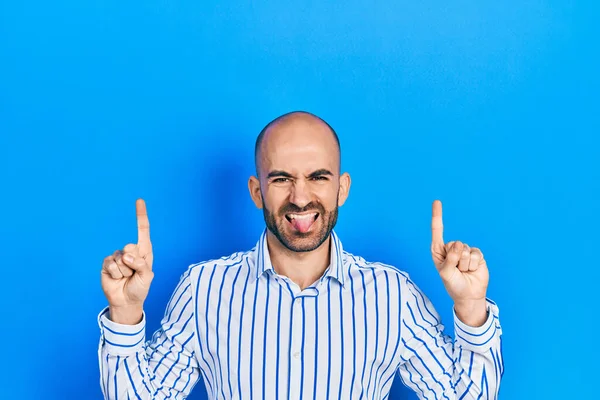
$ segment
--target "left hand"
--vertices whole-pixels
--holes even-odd
[[[473,309],[473,313],[482,304],[485,308],[486,293],[489,280],[489,273],[486,262],[481,251],[477,248],[471,247],[458,241],[445,244],[443,237],[442,204],[438,199],[433,202],[432,217],[432,239],[431,250],[433,260],[448,293],[454,301],[456,311]]]

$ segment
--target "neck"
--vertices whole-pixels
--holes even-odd
[[[320,278],[330,264],[330,251],[331,235],[315,250],[307,252],[295,252],[288,249],[267,229],[267,244],[271,262],[276,273],[287,277],[295,283],[303,290],[312,284]]]

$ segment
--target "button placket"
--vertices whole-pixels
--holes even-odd
[[[302,333],[302,297],[296,296],[293,301],[292,341],[290,348],[291,365],[290,392],[290,398],[295,400],[299,396],[300,390],[301,365]]]

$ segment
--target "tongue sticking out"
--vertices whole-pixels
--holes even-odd
[[[313,215],[308,216],[310,217],[295,218],[291,220],[291,224],[293,225],[295,229],[302,233],[307,233],[314,221],[315,220]]]

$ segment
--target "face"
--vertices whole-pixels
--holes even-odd
[[[259,166],[259,178],[254,177],[250,178],[249,187],[253,200],[258,207],[262,208],[266,225],[270,232],[288,249],[295,252],[308,252],[316,249],[328,238],[337,221],[338,207],[342,205],[347,197],[350,181],[348,174],[339,175],[339,153],[335,139],[327,126],[318,120],[304,116],[300,118],[280,123],[271,128],[264,137]]]

